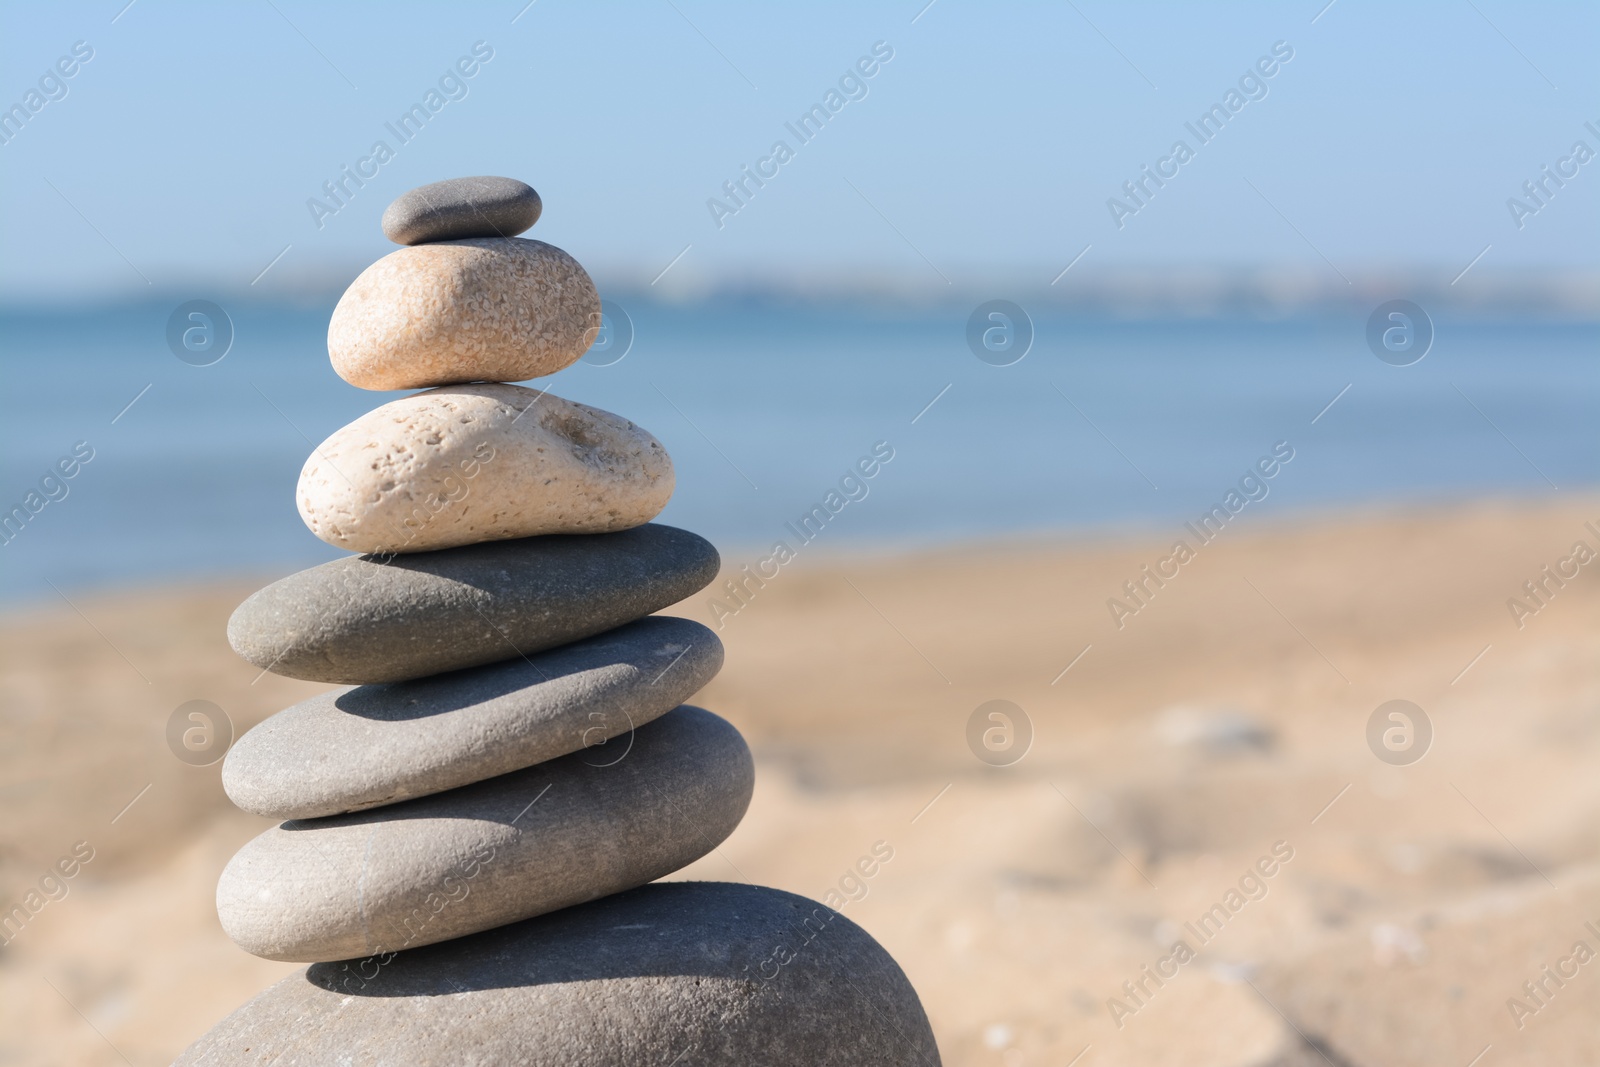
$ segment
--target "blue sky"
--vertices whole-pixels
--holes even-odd
[[[670,281],[881,275],[931,287],[986,273],[1048,280],[1091,245],[1075,269],[1280,264],[1338,275],[1389,268],[1455,273],[1488,246],[1482,269],[1594,268],[1600,232],[1600,159],[1585,166],[1519,230],[1505,203],[1582,139],[1600,151],[1600,80],[1592,57],[1600,26],[1597,5],[1475,0],[1251,4],[971,3],[752,5],[683,0],[588,6],[553,0],[426,6],[247,0],[233,6],[115,0],[106,3],[10,6],[2,16],[0,106],[16,104],[81,40],[94,53],[0,150],[0,281],[8,300],[135,295],[201,280],[219,288],[244,288],[271,262],[262,287],[349,270],[391,250],[377,226],[385,204],[413,185],[461,174],[511,174],[539,188],[546,212],[532,235],[565,247],[598,275],[648,280],[671,263]],[[1185,129],[1282,40],[1294,53],[1213,140],[1203,146]],[[894,53],[810,143],[785,130],[879,43]],[[386,128],[482,42],[494,52],[404,145]],[[1182,138],[1196,154],[1119,229],[1106,203]],[[720,229],[706,203],[782,138],[795,153]],[[319,228],[306,203],[382,139],[395,154]]]

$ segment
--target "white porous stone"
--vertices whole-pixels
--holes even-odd
[[[407,553],[537,535],[617,532],[646,523],[663,509],[675,485],[669,454],[651,434],[617,415],[534,390],[501,383],[437,388],[385,404],[334,433],[306,460],[296,494],[300,514],[314,535],[349,551]]]

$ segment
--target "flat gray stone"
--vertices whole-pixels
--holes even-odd
[[[414,188],[390,203],[380,220],[385,236],[397,244],[408,245],[470,238],[511,237],[530,229],[540,217],[543,205],[537,192],[524,182],[504,177],[481,176],[450,179]]]
[[[218,883],[217,905],[222,927],[241,948],[265,958],[292,961],[336,960],[417,947],[482,931],[629,889],[669,874],[710,852],[732,832],[747,808],[753,785],[753,763],[747,746],[732,725],[704,710],[683,706],[636,730],[625,757],[598,759],[584,751],[462,788],[367,812],[285,823],[254,838],[229,861]]]
[[[285,676],[341,684],[369,684],[400,681],[520,657],[613,629],[689,597],[714,580],[721,560],[709,542],[689,532],[658,524],[647,524],[626,531],[594,535],[549,535],[387,557],[351,556],[284,577],[247,598],[231,616],[227,634],[234,650],[254,665]]]
[[[661,716],[692,696],[713,678],[723,663],[723,646],[711,630],[691,620],[655,615],[597,636],[528,657],[417,680],[326,692],[272,716],[242,736],[228,752],[221,779],[230,799],[243,810],[278,819],[304,819],[366,809],[463,786],[582,750],[594,764],[623,758],[632,730]]]
[[[526,1064],[553,1067],[750,1067],[756,1063],[817,1067],[940,1067],[939,1053],[918,996],[897,964],[870,936],[845,917],[805,898],[769,888],[722,883],[684,882],[654,885],[444,945],[345,963],[318,964],[281,981],[234,1012],[177,1058],[178,1067],[268,1062],[277,1067],[321,1067],[329,1063],[402,1064],[411,1067]]]

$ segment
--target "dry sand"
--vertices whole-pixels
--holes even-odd
[[[843,912],[882,940],[921,991],[947,1064],[1405,1067],[1600,1063],[1600,960],[1567,963],[1578,940],[1599,952],[1600,832],[1600,586],[1587,567],[1519,630],[1505,601],[1582,537],[1600,501],[1572,498],[1243,526],[1225,532],[1118,631],[1104,601],[1166,551],[1165,535],[1086,544],[1009,544],[896,557],[802,558],[722,626],[728,667],[698,699],[742,729],[758,756],[758,787],[747,819],[726,844],[680,877],[751,880],[820,898],[881,840],[895,852]],[[166,750],[164,723],[177,704],[200,697],[226,708],[239,730],[322,687],[259,674],[227,649],[223,622],[254,583],[47,604],[1,621],[0,901],[8,905],[81,840],[96,856],[0,953],[0,1063],[162,1064],[243,1000],[295,967],[251,958],[225,940],[213,912],[215,878],[234,849],[268,824],[229,807],[216,768],[187,767]],[[1015,766],[987,767],[966,746],[967,719],[981,702],[1014,700],[1033,722],[1033,747]],[[1393,697],[1417,702],[1435,727],[1431,751],[1409,767],[1380,763],[1365,742],[1369,714]],[[1294,854],[1234,912],[1226,894],[1275,845]],[[1160,987],[1144,976],[1182,936],[1198,954]],[[1221,902],[1228,920],[1205,944],[1184,927]],[[710,623],[706,595],[675,610]],[[1514,1020],[1508,997],[1534,1008]]]

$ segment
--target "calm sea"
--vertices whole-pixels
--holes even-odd
[[[1366,348],[1363,315],[1342,313],[1274,320],[1121,321],[1038,311],[1031,351],[1010,367],[981,362],[967,346],[967,309],[920,310],[742,304],[675,306],[639,302],[627,308],[635,337],[624,358],[605,366],[581,363],[546,381],[557,394],[623,414],[656,434],[675,458],[678,489],[661,520],[701,532],[734,558],[795,538],[789,528],[882,441],[894,456],[827,525],[815,545],[856,550],[1024,533],[1072,534],[1133,524],[1172,534],[1221,498],[1280,441],[1294,452],[1241,521],[1285,511],[1580,489],[1600,480],[1594,416],[1600,405],[1600,325],[1438,316],[1432,350],[1414,366],[1388,366]],[[165,341],[171,303],[62,311],[13,309],[0,317],[6,355],[0,511],[19,504],[82,441],[94,454],[0,551],[0,599],[13,602],[78,590],[245,572],[284,572],[337,556],[304,528],[294,508],[295,479],[314,442],[396,394],[367,394],[340,381],[326,359],[325,333],[330,307],[229,306],[235,337],[227,356],[209,367],[180,362]]]

